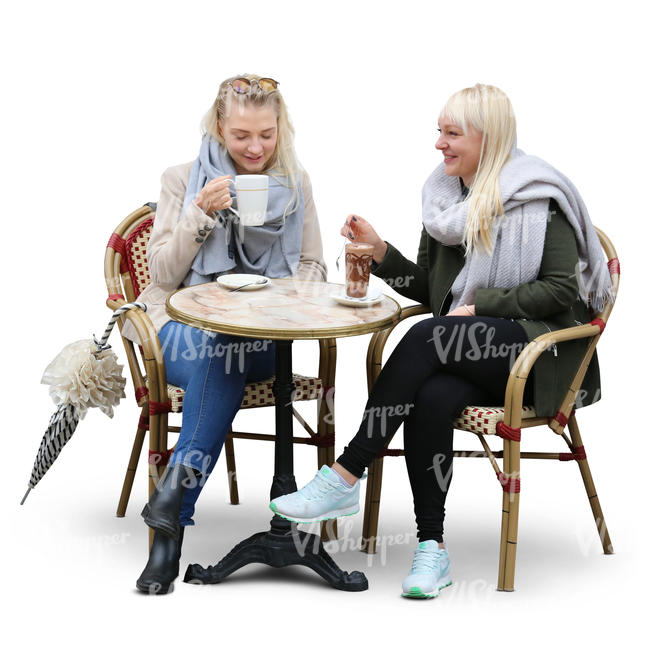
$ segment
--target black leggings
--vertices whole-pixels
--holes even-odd
[[[487,317],[444,316],[426,319],[415,324],[399,343],[383,368],[370,394],[359,430],[336,462],[359,478],[403,422],[405,458],[414,499],[414,505],[419,540],[442,540],[445,500],[452,472],[453,446],[453,422],[467,405],[502,405],[509,372],[515,359],[528,342],[525,330],[516,322],[508,319]],[[524,397],[525,404],[532,401],[532,381],[528,381]]]

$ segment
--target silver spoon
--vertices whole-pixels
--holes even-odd
[[[230,289],[229,292],[235,292],[240,290],[244,288],[245,287],[253,285],[264,284],[268,282],[268,280],[266,279],[261,279],[256,281],[247,283],[233,289]]]
[[[350,225],[348,222],[348,228],[346,236],[346,241],[344,241],[342,248],[337,258],[335,263],[337,271],[339,271],[339,260],[345,249],[345,246],[348,242],[348,238],[350,237],[351,233]]]

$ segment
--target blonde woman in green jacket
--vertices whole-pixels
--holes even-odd
[[[449,558],[443,540],[444,505],[450,478],[453,454],[453,421],[468,404],[488,405],[502,402],[510,367],[523,348],[540,333],[590,321],[590,308],[601,310],[611,291],[606,265],[597,236],[578,191],[567,178],[548,164],[517,149],[515,117],[508,97],[497,88],[480,84],[454,93],[440,113],[438,148],[444,162],[434,170],[423,186],[423,228],[416,263],[407,259],[394,247],[379,236],[367,220],[350,214],[340,232],[351,240],[374,244],[373,273],[390,282],[404,296],[430,306],[433,316],[414,325],[395,348],[374,385],[357,433],[331,468],[323,467],[312,481],[299,491],[275,499],[270,505],[275,513],[294,521],[313,522],[356,513],[359,509],[359,481],[365,469],[403,422],[406,463],[413,494],[419,542],[409,576],[402,582],[403,597],[434,597],[450,583]],[[555,414],[585,344],[580,341],[563,344],[543,352],[523,397],[542,417]],[[598,365],[594,356],[582,387],[579,407],[599,399]]]

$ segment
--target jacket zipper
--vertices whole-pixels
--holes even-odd
[[[557,345],[555,344],[553,344],[553,353],[556,358],[558,355],[557,349]],[[549,333],[552,332],[551,328],[543,321],[539,321],[548,329]]]
[[[446,299],[450,292],[452,287],[450,286],[445,295],[441,304],[439,311],[438,316],[442,316],[442,308],[444,307],[446,300]]]

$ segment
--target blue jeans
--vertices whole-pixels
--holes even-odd
[[[185,390],[181,431],[169,465],[183,464],[201,472],[202,476],[195,487],[186,489],[180,513],[180,526],[194,525],[192,518],[196,502],[203,486],[214,467],[231,424],[241,404],[247,382],[255,382],[271,377],[275,371],[275,344],[269,340],[237,337],[205,331],[170,320],[158,333],[166,365],[167,381]]]

